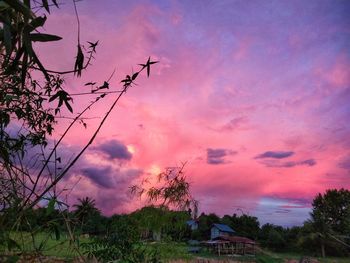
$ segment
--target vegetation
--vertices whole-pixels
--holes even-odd
[[[0,182],[0,243],[5,245],[6,250],[25,251],[18,241],[17,235],[26,235],[28,231],[32,245],[32,253],[39,255],[43,250],[49,238],[42,239],[40,233],[48,233],[59,240],[63,231],[70,240],[70,246],[82,258],[78,236],[82,233],[101,233],[105,231],[103,218],[88,198],[82,199],[74,213],[68,212],[68,205],[61,200],[62,191],[57,186],[93,142],[102,127],[120,99],[135,82],[142,72],[146,72],[149,78],[151,66],[156,63],[149,58],[145,63],[139,65],[139,69],[121,80],[122,89],[113,90],[109,83],[113,74],[101,84],[90,82],[84,85],[91,88],[90,92],[78,94],[94,96],[93,101],[87,101],[85,108],[79,110],[79,114],[72,106],[73,99],[64,83],[64,76],[68,74],[80,77],[93,60],[97,50],[98,41],[88,43],[85,49],[80,39],[80,25],[76,1],[72,1],[77,20],[77,50],[73,69],[69,70],[48,69],[40,60],[38,52],[35,48],[35,43],[39,42],[48,45],[53,41],[58,41],[62,38],[42,31],[50,14],[59,6],[56,0],[5,0],[0,2],[0,61],[1,65],[0,74]],[[90,138],[82,148],[69,161],[60,155],[64,140],[74,126],[81,124],[81,129],[87,129],[84,114],[107,96],[114,96],[113,101]],[[59,119],[72,120],[64,132],[57,140],[53,140],[52,136]],[[46,201],[48,206],[43,209],[43,205]]]
[[[191,231],[185,222],[191,218],[189,211],[177,211],[162,207],[152,206],[145,207],[127,215],[114,215],[110,217],[103,216],[94,205],[94,201],[89,198],[82,198],[72,212],[55,210],[48,214],[48,208],[32,209],[30,219],[30,227],[23,224],[20,232],[12,232],[9,237],[17,243],[20,248],[7,244],[1,250],[39,251],[45,255],[57,255],[71,258],[76,256],[80,253],[88,257],[95,257],[103,262],[120,258],[126,262],[159,262],[166,259],[192,259],[194,255],[188,254],[186,242],[191,239],[208,240],[212,223],[221,223],[229,225],[241,236],[245,236],[255,240],[260,244],[263,251],[256,256],[257,262],[282,262],[284,258],[299,259],[303,256],[321,257],[322,253],[320,246],[324,244],[326,253],[331,256],[348,257],[350,253],[346,237],[348,233],[331,231],[335,238],[330,238],[324,242],[316,231],[317,223],[313,221],[313,217],[302,226],[289,228],[285,228],[271,224],[266,224],[260,227],[257,218],[243,214],[239,216],[235,214],[231,216],[226,215],[221,218],[214,214],[201,214],[198,218],[198,230]],[[79,253],[73,248],[62,218],[68,218],[75,233],[81,233],[76,236],[75,244],[78,248]],[[329,193],[333,194],[347,195],[349,191],[342,190],[329,190],[323,195],[317,195],[313,203],[318,205],[320,199],[329,199]],[[38,232],[34,234],[35,243],[30,242],[31,232],[27,231],[36,225]],[[218,257],[203,251],[197,256],[213,258]],[[321,207],[315,205],[312,214]],[[340,216],[337,222],[348,219]],[[52,223],[55,217],[57,225]],[[343,262],[340,258],[334,262]],[[157,238],[160,232],[161,241]],[[89,211],[87,214],[79,211]],[[42,233],[43,229],[47,234]],[[323,261],[328,262],[329,258]],[[344,209],[343,202],[341,208]]]
[[[311,220],[309,224],[310,231],[313,235],[313,241],[318,243],[323,257],[325,257],[326,253],[332,255],[349,255],[349,251],[350,245],[349,246],[350,234],[350,191],[343,189],[338,190],[336,189],[328,189],[325,194],[318,194],[314,199],[312,204],[313,206],[313,210],[311,214]]]
[[[79,199],[72,212],[62,200],[57,187],[60,182],[95,139],[101,128],[120,99],[144,71],[149,77],[151,66],[158,62],[149,59],[144,63],[139,65],[139,70],[128,75],[121,80],[122,90],[113,90],[109,83],[111,77],[102,83],[89,82],[84,85],[92,88],[88,94],[96,97],[78,113],[72,106],[72,96],[64,85],[64,75],[71,74],[79,78],[89,65],[97,51],[98,41],[88,42],[87,49],[82,48],[78,29],[76,55],[72,69],[60,71],[47,68],[40,60],[35,46],[36,42],[47,43],[61,40],[59,36],[43,32],[42,27],[46,24],[47,17],[58,5],[57,0],[5,0],[0,2],[0,61],[1,65],[0,78],[0,253],[17,260],[22,254],[51,255],[71,258],[78,257],[82,260],[92,258],[105,262],[119,260],[119,262],[158,262],[175,258],[186,259],[194,258],[187,251],[186,243],[189,239],[206,240],[210,238],[210,230],[213,223],[223,223],[233,228],[237,234],[257,241],[264,250],[281,253],[290,251],[313,256],[350,256],[350,191],[343,189],[332,189],[316,196],[312,204],[313,208],[310,219],[301,227],[286,228],[269,224],[261,226],[257,218],[249,215],[226,215],[221,218],[213,213],[197,215],[198,204],[190,193],[190,186],[184,172],[185,163],[181,167],[169,168],[159,175],[158,184],[153,186],[133,186],[131,190],[139,196],[146,195],[151,204],[128,215],[103,216],[97,208],[93,199],[86,197]],[[103,98],[116,95],[109,108],[91,137],[83,147],[69,160],[64,160],[60,153],[63,141],[74,125],[82,125],[82,129],[87,128],[83,115]],[[51,139],[59,120],[65,114],[69,114],[71,122],[57,142]],[[255,258],[260,262],[280,262],[282,258],[279,254],[262,253]],[[185,222],[192,218],[198,221],[198,230],[191,231]],[[75,13],[79,22],[77,5],[73,0]],[[38,16],[38,10],[45,10],[45,14]]]

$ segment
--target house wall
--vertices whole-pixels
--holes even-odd
[[[220,235],[223,236],[232,236],[233,234],[228,232],[224,232],[220,231]]]
[[[198,223],[194,222],[196,223],[191,224],[191,230],[197,230],[198,228]]]
[[[219,236],[220,236],[220,232],[218,228],[214,227],[212,227],[211,230],[211,239],[213,239]]]

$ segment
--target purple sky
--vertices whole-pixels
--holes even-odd
[[[194,195],[200,202],[200,211],[215,212],[220,215],[238,213],[238,209],[259,217],[262,223],[269,222],[285,225],[301,224],[309,215],[312,197],[328,188],[350,188],[350,73],[350,2],[341,0],[323,1],[102,1],[85,1],[77,2],[81,24],[82,42],[99,40],[96,59],[81,79],[66,78],[66,88],[73,92],[85,90],[84,83],[91,81],[104,82],[116,67],[116,73],[111,81],[114,90],[120,88],[119,81],[150,56],[161,62],[154,67],[149,80],[142,74],[134,88],[130,89],[99,135],[98,139],[62,184],[70,186],[79,181],[69,198],[73,202],[77,197],[89,196],[96,199],[98,206],[107,214],[131,211],[145,203],[129,198],[127,187],[146,178],[153,178],[166,167],[187,161],[186,173],[192,185]],[[65,39],[48,47],[38,46],[46,65],[55,68],[71,69],[76,50],[76,24],[72,3],[68,1],[58,10],[54,10],[44,30],[61,36]],[[90,119],[87,131],[79,125],[65,142],[66,150],[62,154],[67,159],[85,143],[99,119]],[[89,113],[90,117],[102,117],[113,100],[110,96]],[[74,97],[74,107],[77,112],[89,102],[89,97]],[[57,135],[68,124],[62,120],[57,127]]]

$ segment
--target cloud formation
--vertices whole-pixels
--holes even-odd
[[[132,153],[129,152],[127,146],[121,142],[117,140],[109,140],[93,148],[93,149],[101,152],[105,154],[111,159],[127,160],[131,160],[132,158]]]
[[[291,151],[268,151],[266,152],[265,152],[256,156],[255,159],[262,159],[267,158],[280,159],[287,158],[293,155],[295,153]]]
[[[219,148],[217,149],[208,148],[207,151],[207,163],[213,165],[217,165],[227,163],[227,159],[226,161],[224,157],[237,154],[237,152],[232,150]]]
[[[349,66],[350,56],[348,50],[350,1],[324,1],[320,5],[317,0],[303,1],[260,1],[253,5],[246,1],[209,1],[200,6],[193,1],[153,1],[149,3],[106,0],[106,5],[94,1],[80,1],[78,5],[81,22],[89,30],[84,32],[82,41],[99,39],[104,48],[99,48],[92,69],[88,68],[80,79],[72,81],[71,91],[78,92],[83,85],[91,80],[103,82],[117,65],[118,69],[111,80],[111,91],[119,90],[118,84],[134,65],[145,62],[149,56],[161,62],[152,66],[150,79],[143,72],[137,80],[137,86],[130,88],[99,134],[100,145],[91,149],[89,159],[78,164],[72,176],[82,178],[73,192],[81,196],[92,194],[105,213],[129,212],[141,204],[126,197],[125,190],[133,182],[132,169],[143,171],[151,177],[166,167],[188,160],[187,175],[194,189],[193,195],[201,201],[201,211],[232,214],[234,207],[244,206],[248,212],[267,222],[274,220],[281,224],[299,224],[308,217],[310,207],[296,208],[290,203],[290,213],[278,217],[272,212],[281,208],[267,209],[268,204],[258,205],[263,196],[277,196],[284,201],[301,197],[310,202],[314,195],[328,188],[343,187],[350,188],[348,162],[341,158],[350,150],[350,114],[349,110],[350,90]],[[67,4],[55,12],[47,22],[47,30],[63,37],[66,42],[60,46],[60,41],[51,44],[54,49],[39,46],[45,64],[53,68],[70,68],[69,59],[76,55],[76,36],[60,23],[62,19],[74,25],[76,18]],[[83,134],[80,128],[66,142],[78,149],[90,130],[100,120],[87,118],[88,128]],[[87,117],[102,116],[113,101],[113,96],[107,96]],[[87,100],[74,100],[75,112],[86,107]],[[58,126],[55,131],[62,134],[66,126]],[[68,159],[77,151],[67,152]],[[99,178],[100,174],[105,174],[107,178]],[[75,181],[69,178],[71,186]]]
[[[339,167],[346,170],[350,170],[350,158],[348,157],[343,159],[338,163],[338,165]]]
[[[95,167],[83,168],[81,171],[83,175],[87,177],[93,182],[99,186],[103,188],[112,188],[116,185],[115,184],[111,176],[111,171],[112,171],[111,167],[107,166],[109,167]]]
[[[229,122],[222,126],[221,130],[225,131],[230,131],[241,130],[248,129],[247,125],[248,121],[246,117],[238,117],[231,119]]]
[[[312,159],[306,159],[308,160],[298,161],[294,161],[282,162],[278,160],[264,160],[260,162],[265,165],[267,167],[287,168],[291,168],[297,166],[309,166],[309,167],[313,166],[317,164],[316,160]]]
[[[126,184],[130,182],[137,177],[142,174],[142,170],[138,169],[126,168],[114,168],[110,166],[97,167],[91,164],[91,166],[87,168],[84,168],[80,170],[82,174],[88,178],[94,183],[98,186],[104,188],[111,189],[115,188],[118,184]]]

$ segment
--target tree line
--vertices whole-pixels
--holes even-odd
[[[349,238],[350,218],[349,191],[344,189],[328,191],[315,197],[311,217],[303,226],[288,229],[268,224],[261,226],[256,218],[248,215],[226,215],[221,218],[214,214],[202,214],[198,217],[199,227],[196,232],[190,232],[185,223],[192,216],[185,208],[192,207],[196,215],[197,205],[189,190],[189,185],[183,173],[183,166],[177,169],[168,169],[160,175],[159,179],[162,184],[161,188],[137,186],[132,189],[139,195],[145,194],[158,205],[146,207],[127,215],[104,216],[96,207],[93,200],[87,197],[82,199],[69,211],[60,200],[59,184],[95,139],[111,112],[128,89],[135,85],[142,72],[149,77],[151,68],[157,62],[150,59],[139,65],[139,69],[128,74],[120,81],[121,88],[112,87],[109,83],[113,74],[102,83],[92,81],[85,84],[83,88],[91,91],[75,94],[68,94],[69,89],[64,82],[64,76],[71,74],[79,77],[91,63],[96,53],[98,41],[83,43],[80,39],[80,25],[76,1],[72,1],[77,20],[77,49],[73,68],[67,70],[47,68],[41,61],[37,43],[48,44],[53,41],[59,41],[62,37],[50,34],[42,29],[50,15],[59,6],[56,0],[3,0],[0,6],[0,84],[0,244],[9,249],[21,249],[11,235],[14,232],[29,232],[32,236],[35,252],[40,252],[40,246],[36,246],[34,240],[35,234],[44,231],[58,239],[67,234],[73,244],[82,235],[88,234],[94,241],[86,245],[86,251],[105,260],[119,259],[130,255],[144,257],[147,253],[134,244],[146,239],[182,241],[192,238],[203,240],[208,239],[212,223],[220,222],[231,226],[238,234],[258,241],[262,246],[278,251],[290,249],[297,250],[306,250],[312,253],[349,255]],[[59,154],[64,145],[64,140],[74,126],[79,125],[85,130],[88,126],[84,115],[98,103],[108,96],[113,98],[98,126],[93,132],[91,137],[72,159],[66,160]],[[92,101],[86,103],[86,107],[78,110],[72,107],[73,96],[94,95]],[[71,120],[63,134],[56,141],[51,138],[61,118]],[[47,199],[48,204],[44,207],[39,204]],[[168,207],[177,207],[179,211],[173,211]],[[150,258],[155,258],[151,252]]]
[[[210,239],[210,231],[213,224],[218,223],[225,224],[234,229],[236,235],[246,237],[256,241],[261,247],[278,252],[298,252],[314,256],[350,256],[350,219],[350,191],[343,189],[332,189],[316,196],[312,203],[312,211],[308,220],[302,226],[284,227],[268,223],[261,225],[257,217],[244,214],[225,215],[220,217],[214,213],[201,213],[196,219],[199,229],[193,230],[185,223],[192,218],[191,210],[172,210],[165,206],[146,206],[129,214],[116,214],[109,217],[103,215],[96,206],[94,200],[88,197],[80,199],[73,207],[72,211],[60,211],[55,209],[48,211],[49,207],[33,209],[28,217],[28,222],[22,222],[20,231],[28,231],[36,226],[43,231],[47,231],[59,239],[59,233],[66,233],[65,221],[69,220],[77,236],[86,235],[98,241],[117,235],[120,243],[126,240],[131,244],[147,240],[184,242],[192,239],[203,241]]]

